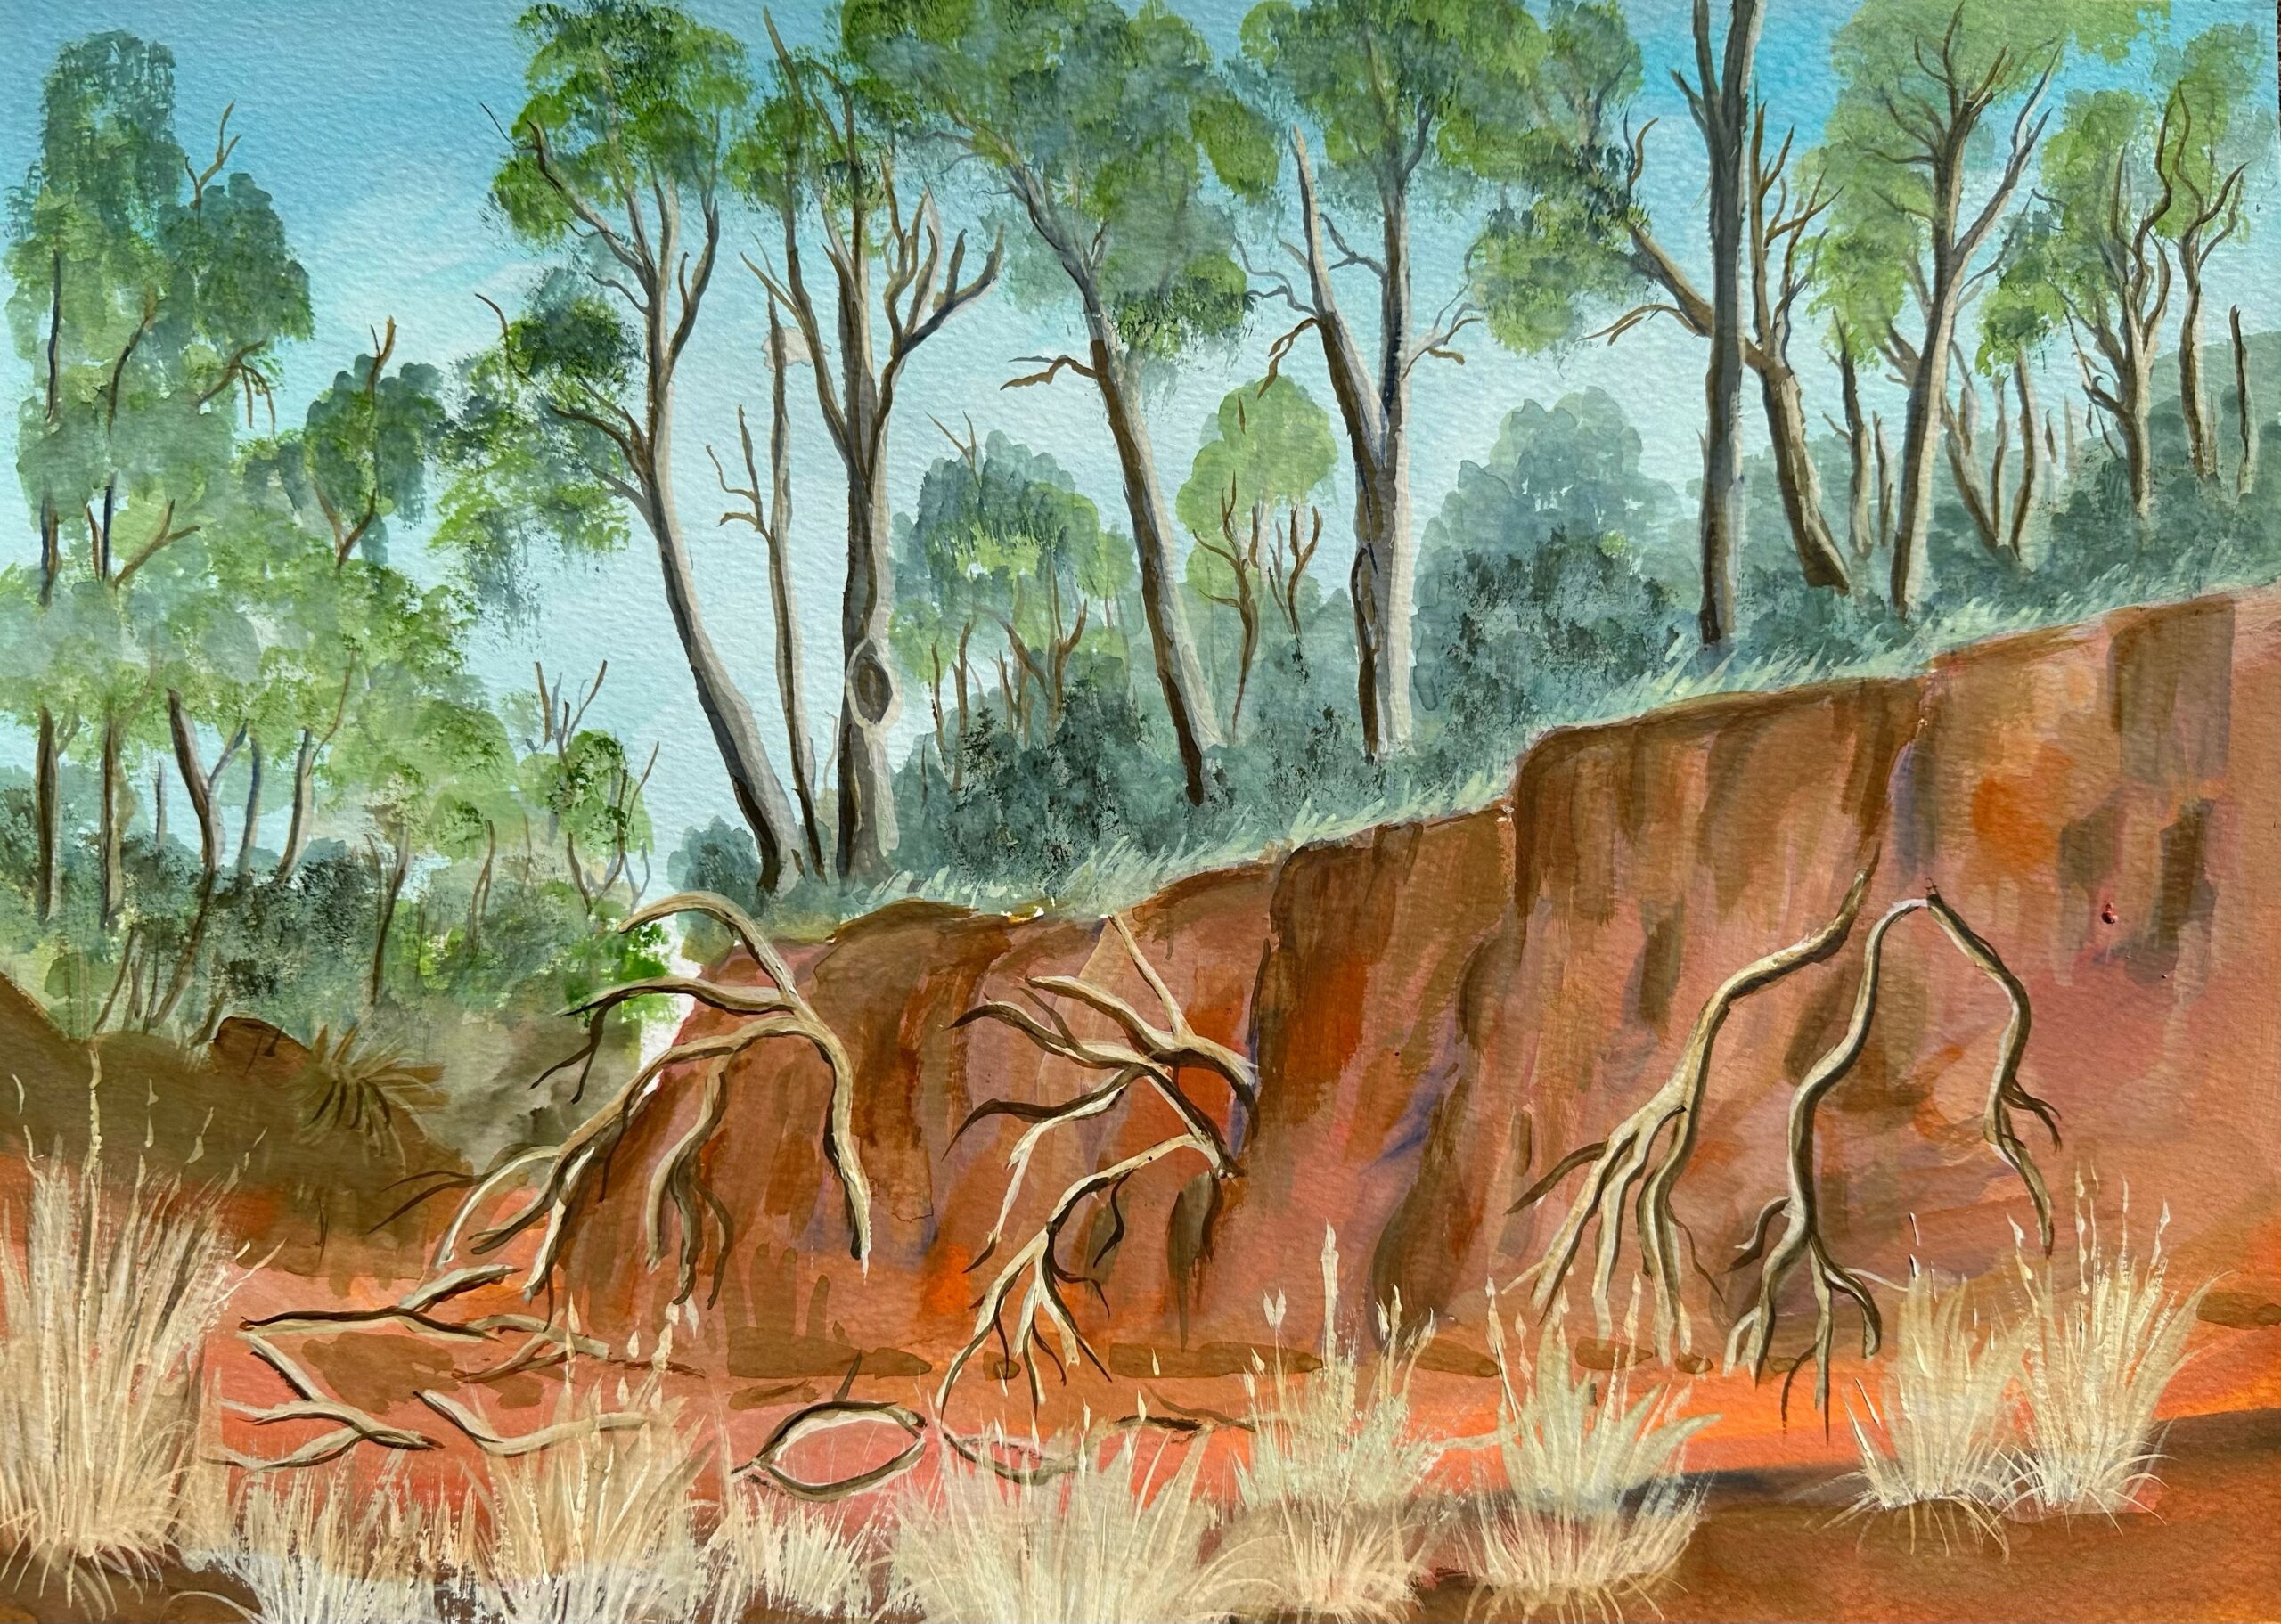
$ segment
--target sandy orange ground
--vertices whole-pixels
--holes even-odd
[[[2269,1620],[2281,1611],[2281,1411],[2190,1418],[2171,1429],[2161,1489],[2150,1513],[2123,1517],[2007,1524],[2005,1543],[1910,1534],[1898,1520],[1847,1518],[1841,1480],[1822,1469],[1726,1474],[1713,1480],[1708,1518],[1670,1585],[1654,1599],[1664,1620]],[[172,1571],[66,1599],[58,1582],[15,1571],[0,1586],[0,1621],[167,1620],[173,1624],[241,1620],[246,1594],[214,1575]],[[1421,1620],[1499,1620],[1494,1598],[1448,1584],[1424,1595],[1414,1615]]]
[[[1709,1518],[1659,1606],[1669,1620],[2258,1619],[2281,1617],[2281,1330],[2198,1326],[2190,1363],[2169,1395],[2168,1457],[2149,1512],[2120,1519],[2007,1524],[2006,1543],[1950,1541],[1923,1530],[1912,1549],[1905,1524],[1844,1515],[1855,1453],[1843,1401],[1867,1371],[1842,1362],[1835,1377],[1838,1416],[1827,1433],[1811,1410],[1810,1375],[1801,1377],[1785,1427],[1776,1386],[1707,1375],[1692,1383],[1686,1408],[1721,1416],[1694,1445],[1688,1465],[1713,1475]],[[339,1397],[446,1440],[445,1449],[409,1460],[416,1486],[455,1496],[479,1465],[472,1450],[413,1396],[419,1386],[445,1387],[511,1432],[551,1420],[561,1384],[551,1373],[469,1384],[462,1374],[500,1361],[521,1339],[455,1346],[389,1329],[280,1339]],[[691,1369],[668,1381],[689,1419],[726,1436],[728,1458],[745,1459],[795,1402],[828,1394],[833,1382],[713,1384]],[[1451,1437],[1482,1433],[1492,1424],[1496,1383],[1477,1375],[1423,1371],[1412,1395],[1419,1424]],[[1160,1414],[1171,1404],[1240,1415],[1247,1401],[1239,1381],[1164,1381],[1084,1389],[1096,1419],[1132,1409],[1138,1386]],[[237,1615],[192,1593],[230,1590],[206,1575],[166,1575],[159,1584],[121,1588],[113,1617],[183,1620]],[[819,1478],[851,1472],[901,1445],[900,1434],[832,1433],[803,1447],[788,1465]],[[227,1334],[216,1340],[215,1369],[224,1395],[266,1405],[287,1395]],[[258,1275],[237,1299],[235,1313],[250,1316],[311,1306],[310,1281]],[[0,1595],[0,1619],[106,1617],[28,1590],[36,1581],[22,1576]],[[1423,1598],[1421,1618],[1498,1618],[1492,1599],[1452,1585]],[[1439,1486],[1459,1492],[1495,1480],[1494,1451],[1451,1456],[1439,1470]],[[303,1440],[307,1428],[232,1426],[232,1447],[275,1455]],[[931,1377],[861,1381],[854,1392],[929,1408]],[[1224,1432],[1210,1441],[1206,1485],[1226,1494],[1239,1437]],[[841,1514],[866,1519],[882,1507],[920,1477],[845,1504]],[[340,1300],[365,1306],[395,1297],[401,1285],[352,1281]],[[975,1427],[992,1382],[961,1389],[960,1424]],[[452,1304],[454,1320],[511,1305],[503,1292]],[[620,1373],[586,1362],[579,1383],[613,1396]],[[1075,1391],[1051,1400],[1047,1428],[1076,1422]],[[1018,1382],[1005,1418],[1027,1425]],[[380,1451],[357,1450],[356,1470],[377,1471]]]

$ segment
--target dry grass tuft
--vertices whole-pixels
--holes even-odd
[[[1927,1272],[1914,1270],[1900,1301],[1894,1354],[1882,1383],[1882,1404],[1862,1392],[1868,1424],[1858,1415],[1850,1418],[1862,1462],[1863,1491],[1856,1502],[1857,1510],[1904,1513],[1914,1539],[1919,1513],[1928,1511],[1945,1544],[1950,1522],[1942,1513],[1952,1508],[1980,1531],[2001,1537],[1996,1512],[2014,1497],[2016,1481],[2011,1388],[2021,1374],[2030,1333],[2027,1325],[1983,1326],[1965,1282],[1942,1286]]]
[[[1628,1375],[1579,1375],[1557,1314],[1544,1325],[1533,1365],[1514,1355],[1506,1339],[1492,1286],[1486,1324],[1501,1383],[1498,1441],[1507,1479],[1506,1492],[1475,1506],[1468,1565],[1500,1604],[1528,1618],[1545,1612],[1558,1617],[1620,1616],[1626,1602],[1646,1601],[1680,1559],[1702,1517],[1702,1495],[1680,1479],[1688,1440],[1717,1417],[1679,1415],[1686,1391],[1656,1384],[1634,1400]]]
[[[252,1591],[263,1624],[417,1624],[438,1617],[438,1582],[462,1564],[459,1523],[447,1514],[427,1509],[393,1476],[372,1487],[357,1486],[346,1468],[329,1473],[294,1473],[284,1482],[266,1479],[249,1487],[240,1503],[235,1538],[214,1563]]]
[[[1160,1442],[1144,1459],[1138,1436],[1128,1436],[1103,1466],[1090,1447],[1080,1446],[1075,1470],[1036,1483],[1018,1483],[944,1454],[938,1480],[930,1489],[906,1491],[898,1503],[889,1552],[892,1604],[930,1620],[1019,1624],[1198,1624],[1231,1616],[1251,1598],[1249,1587],[1227,1556],[1204,1553],[1214,1516],[1195,1486],[1202,1452],[1189,1448],[1176,1470],[1164,1471],[1168,1444]]]
[[[862,1618],[871,1613],[870,1565],[863,1542],[829,1517],[790,1503],[732,1485],[720,1521],[707,1546],[716,1575],[715,1617],[738,1618],[752,1602],[818,1619]]]
[[[1491,1594],[1497,1607],[1522,1618],[1621,1619],[1627,1604],[1653,1604],[1653,1592],[1682,1556],[1702,1518],[1701,1492],[1666,1479],[1616,1508],[1589,1516],[1547,1512],[1521,1502],[1508,1502],[1482,1509],[1475,1523],[1471,1562],[1475,1577]]]
[[[104,1186],[97,1150],[78,1169],[37,1155],[29,1157],[29,1204],[20,1261],[12,1224],[0,1224],[0,1530],[30,1562],[61,1566],[70,1584],[73,1563],[118,1569],[148,1567],[166,1548],[177,1523],[201,1431],[203,1345],[238,1282],[209,1202],[138,1171],[124,1188]]]
[[[2062,1292],[2048,1264],[2032,1268],[2023,1256],[2018,1266],[2031,1302],[2023,1387],[2026,1399],[2026,1444],[2019,1461],[2023,1496],[2045,1510],[2113,1515],[2134,1508],[2159,1457],[2155,1410],[2162,1392],[2185,1362],[2186,1344],[2204,1286],[2181,1295],[2170,1290],[2162,1237],[2170,1219],[2165,1204],[2149,1255],[2135,1261],[2130,1250],[2128,1191],[2124,1191],[2121,1240],[2112,1257],[2105,1253],[2079,1179],[2076,1206],[2077,1276],[2072,1291]]]
[[[1420,1511],[1420,1489],[1444,1449],[1439,1440],[1412,1434],[1408,1389],[1418,1357],[1433,1336],[1431,1323],[1416,1334],[1405,1334],[1399,1298],[1378,1310],[1380,1341],[1386,1351],[1364,1383],[1359,1350],[1337,1334],[1338,1257],[1334,1232],[1327,1228],[1321,1259],[1324,1312],[1318,1371],[1296,1383],[1283,1369],[1279,1339],[1271,1400],[1263,1406],[1252,1380],[1254,1432],[1249,1458],[1237,1465],[1239,1496],[1247,1514],[1229,1539],[1230,1550],[1270,1595],[1274,1609],[1320,1617],[1379,1618],[1398,1614],[1423,1572],[1430,1519]],[[1280,1293],[1265,1304],[1270,1325],[1279,1334],[1286,1306]]]
[[[679,1427],[676,1407],[660,1400],[655,1375],[630,1399],[621,1381],[617,1408],[647,1413],[650,1424],[634,1430],[585,1430],[541,1450],[493,1461],[485,1504],[486,1527],[476,1545],[471,1600],[476,1608],[509,1624],[631,1624],[698,1617],[714,1592],[712,1563],[698,1531],[694,1488],[709,1452]],[[603,1412],[598,1393],[578,1400],[567,1377],[556,1424],[594,1419]]]

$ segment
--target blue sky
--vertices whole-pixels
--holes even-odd
[[[368,343],[367,330],[396,318],[400,357],[450,363],[496,331],[478,292],[511,304],[533,268],[485,208],[486,184],[503,148],[486,108],[506,121],[521,103],[521,63],[511,4],[496,0],[0,0],[0,174],[13,184],[36,151],[39,79],[61,41],[100,29],[126,29],[169,44],[177,57],[177,134],[193,155],[206,150],[225,102],[241,141],[233,160],[272,192],[312,282],[317,332],[286,354],[280,413],[290,415]],[[645,751],[662,745],[650,798],[665,842],[732,804],[663,607],[654,556],[638,540],[617,558],[566,568],[547,585],[545,620],[528,633],[485,633],[477,665],[495,690],[529,687],[532,658],[577,676],[607,657],[611,678],[593,715]],[[1694,471],[1701,398],[1701,346],[1661,321],[1607,348],[1523,361],[1468,333],[1466,365],[1419,370],[1412,486],[1421,530],[1466,460],[1485,456],[1510,408],[1598,383],[1623,404],[1646,439],[1652,471],[1680,485]],[[1018,357],[1069,345],[1075,329],[1067,311],[1019,306],[1002,290],[948,327],[912,363],[892,447],[895,507],[907,510],[926,467],[946,450],[928,415],[1003,431],[1053,454],[1121,528],[1122,503],[1103,420],[1081,379],[1002,394]],[[763,308],[751,278],[731,259],[709,298],[680,403],[680,502],[699,561],[706,616],[772,734],[776,713],[764,558],[750,531],[715,524],[723,508],[704,446],[732,444],[737,404],[764,402]],[[836,459],[812,410],[795,421],[797,575],[820,751],[829,745],[842,533]],[[1650,149],[1651,202],[1659,234],[1691,265],[1699,259],[1700,206],[1693,132],[1668,72],[1687,56],[1688,0],[1633,0],[1629,13],[1649,64],[1642,114],[1662,118]],[[1761,92],[1810,142],[1828,108],[1827,38],[1852,7],[1836,0],[1789,0],[1773,6],[1758,67]],[[1151,427],[1167,487],[1183,478],[1205,421],[1227,388],[1258,375],[1279,323],[1264,306],[1255,330],[1225,352],[1198,356],[1149,401]],[[2281,326],[2281,280],[2271,277],[2262,222],[2215,276],[2214,304],[2243,303],[2252,329]],[[1430,313],[1457,284],[1468,223],[1442,217],[1423,223],[1418,245],[1418,301]],[[2269,29],[2271,12],[2248,0],[2174,0],[2174,32],[2244,19]],[[744,0],[694,0],[692,10],[750,42],[764,39],[759,6]],[[1195,4],[1182,7],[1221,50],[1233,50],[1243,6]],[[825,8],[795,0],[773,9],[794,40],[822,37]],[[1342,546],[1351,494],[1342,465],[1327,507],[1329,545]],[[0,528],[0,562],[31,556],[29,516]],[[0,394],[20,397],[29,375],[12,352],[0,361]],[[1294,373],[1328,402],[1314,350],[1303,345]],[[1835,386],[1809,371],[1810,405],[1835,407]],[[729,246],[758,247],[756,222],[738,220]],[[0,450],[12,467],[13,412],[0,414]],[[924,694],[904,706],[907,732],[922,724]],[[23,512],[12,483],[0,510]]]

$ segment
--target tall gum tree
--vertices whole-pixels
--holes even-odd
[[[2154,159],[2156,172],[2173,201],[2158,228],[2170,241],[2180,283],[2179,395],[2190,462],[2201,478],[2213,479],[2219,472],[2218,434],[2204,379],[2202,341],[2205,267],[2220,247],[2245,234],[2249,224],[2244,199],[2250,161],[2269,146],[2261,123],[2252,118],[2252,97],[2261,83],[2261,45],[2256,30],[2246,25],[2232,24],[2208,29],[2175,51],[2164,51],[2157,63],[2157,93],[2162,99]]]
[[[1939,434],[1948,408],[1949,371],[1964,308],[1995,272],[2000,225],[2015,200],[2051,116],[2047,92],[2071,49],[2119,61],[2152,18],[2166,13],[2166,0],[1866,0],[1831,43],[1839,97],[1825,126],[1820,167],[1835,191],[1832,235],[1846,243],[1845,261],[1864,282],[1845,296],[1857,321],[1905,379],[1908,388],[1888,592],[1895,612],[1908,616],[1924,594]],[[1904,333],[1901,323],[1912,304],[1921,319]]]
[[[35,689],[36,905],[45,915],[56,904],[57,787],[64,741],[89,722],[97,739],[99,914],[114,924],[124,907],[125,778],[133,755],[159,742],[148,728],[169,617],[192,613],[213,583],[178,545],[206,529],[229,479],[235,408],[266,393],[274,347],[309,330],[307,288],[268,196],[243,173],[225,174],[237,144],[224,109],[210,163],[193,165],[174,137],[174,61],[166,48],[114,31],[66,45],[46,85],[40,153],[13,203],[9,257],[12,323],[20,354],[32,363],[33,389],[19,445],[19,472],[40,528],[35,615],[63,618]]]
[[[637,512],[658,550],[666,603],[736,803],[758,846],[763,887],[777,891],[797,869],[801,840],[790,803],[763,744],[752,710],[707,629],[675,496],[673,463],[677,379],[723,242],[727,159],[750,112],[751,88],[740,45],[671,6],[643,0],[583,0],[532,6],[518,25],[533,49],[526,76],[529,97],[509,130],[515,150],[494,179],[494,197],[518,235],[540,249],[569,250],[565,273],[550,276],[503,337],[540,422],[502,418],[498,429],[533,428],[569,436],[590,477]]]
[[[1796,302],[1811,279],[1810,234],[1826,213],[1829,192],[1818,177],[1795,173],[1790,135],[1770,146],[1767,105],[1746,95],[1731,110],[1729,93],[1747,80],[1759,20],[1754,12],[1729,15],[1724,37],[1715,36],[1708,6],[1695,11],[1693,75],[1673,74],[1718,170],[1735,184],[1706,199],[1714,265],[1727,267],[1734,299],[1722,309],[1717,278],[1706,295],[1658,233],[1642,197],[1653,119],[1633,127],[1628,116],[1640,91],[1639,60],[1619,12],[1589,13],[1580,7],[1556,14],[1556,27],[1573,29],[1596,14],[1598,45],[1586,58],[1593,72],[1569,71],[1549,82],[1563,108],[1546,126],[1550,141],[1531,175],[1535,195],[1496,216],[1472,257],[1478,296],[1500,341],[1529,354],[1577,339],[1586,311],[1645,297],[1594,335],[1614,342],[1659,314],[1723,351],[1722,319],[1737,333],[1741,367],[1757,378],[1774,472],[1802,576],[1810,586],[1848,592],[1851,572],[1829,530],[1809,443],[1802,388],[1787,352]],[[1724,639],[1732,623],[1733,486],[1710,483],[1698,512],[1698,548],[1705,566],[1697,628]],[[1738,454],[1733,435],[1715,432],[1739,407],[1741,373],[1729,367],[1706,377],[1706,453],[1722,467]]]
[[[1006,386],[1046,385],[1066,371],[1092,382],[1101,400],[1122,475],[1150,647],[1191,803],[1206,799],[1208,752],[1222,741],[1187,613],[1175,525],[1160,477],[1140,395],[1147,374],[1198,343],[1235,333],[1246,319],[1247,289],[1229,209],[1212,183],[1240,200],[1264,200],[1277,167],[1266,126],[1223,79],[1198,30],[1157,0],[1129,12],[1115,0],[984,0],[952,8],[910,0],[857,0],[842,10],[844,38],[851,55],[907,95],[934,131],[981,167],[1019,225],[1024,288],[1059,282],[1077,305],[1085,334],[1084,354],[1035,357],[1043,368]]]
[[[1528,181],[1554,107],[1548,83],[1598,70],[1589,54],[1605,46],[1604,7],[1555,3],[1545,24],[1519,0],[1459,0],[1424,6],[1386,0],[1266,0],[1244,19],[1244,53],[1300,116],[1288,137],[1297,188],[1298,241],[1282,246],[1299,271],[1299,283],[1270,269],[1259,280],[1301,317],[1280,348],[1311,331],[1321,350],[1346,441],[1355,481],[1353,596],[1363,744],[1374,759],[1403,749],[1411,739],[1412,611],[1416,563],[1409,482],[1412,373],[1432,356],[1460,360],[1451,341],[1478,319],[1463,282],[1431,320],[1418,316],[1411,236],[1414,217],[1427,200],[1449,208]],[[1360,334],[1338,297],[1345,272],[1357,273],[1376,320]],[[1340,214],[1369,221],[1369,232],[1341,230]],[[1327,168],[1318,178],[1312,155],[1319,148]]]
[[[933,187],[899,174],[898,131],[891,92],[855,63],[789,51],[770,22],[776,62],[775,92],[735,157],[740,184],[779,224],[776,251],[754,271],[796,322],[812,361],[820,412],[846,474],[846,567],[841,609],[842,685],[838,723],[837,868],[843,877],[872,881],[886,876],[897,836],[888,734],[900,706],[889,639],[894,606],[891,515],[887,475],[889,428],[903,373],[921,346],[999,280],[1002,241],[970,258],[966,233],[946,234]],[[801,233],[817,230],[832,295],[828,307],[817,300]]]

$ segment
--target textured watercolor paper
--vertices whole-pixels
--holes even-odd
[[[2221,1619],[2278,1612],[2281,1161],[2274,732],[2281,681],[2276,17],[2238,0],[898,0],[1,4],[12,541],[0,544],[0,1618],[295,1619]]]

